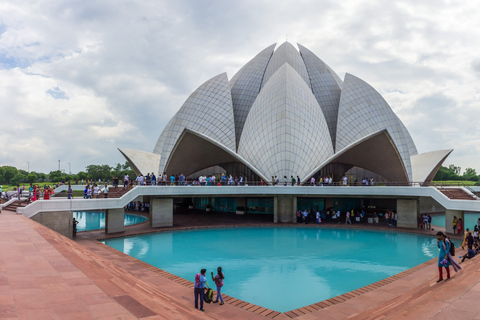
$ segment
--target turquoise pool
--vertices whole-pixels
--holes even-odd
[[[80,222],[77,225],[77,231],[88,231],[92,230],[105,229],[105,212],[99,212],[87,211],[85,212],[73,212],[73,217]],[[127,212],[124,216],[124,225],[127,226],[140,223],[149,220],[145,217],[140,215],[132,214],[127,214]]]
[[[438,251],[435,238],[418,235],[400,233],[344,229],[288,227],[260,227],[258,228],[242,228],[210,229],[166,232],[121,238],[109,239],[102,242],[107,245],[136,258],[187,280],[194,281],[194,276],[202,268],[207,268],[208,285],[215,287],[209,272],[215,272],[218,266],[222,266],[225,276],[224,293],[239,299],[273,310],[284,312],[315,303],[359,288],[401,272],[438,256]]]

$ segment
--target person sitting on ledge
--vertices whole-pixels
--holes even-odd
[[[467,254],[463,256],[461,263],[462,263],[466,260],[464,259],[470,259],[474,257],[475,255],[475,251],[472,249],[468,249],[468,250]]]

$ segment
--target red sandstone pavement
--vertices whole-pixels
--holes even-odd
[[[73,241],[25,217],[4,211],[0,216],[0,319],[228,319],[288,319],[292,318],[307,319],[480,319],[480,304],[476,303],[480,295],[480,258],[465,262],[462,266],[464,270],[454,275],[452,280],[436,284],[436,262],[432,260],[402,275],[395,276],[342,296],[282,314],[254,306],[232,298],[224,305],[207,305],[205,314],[193,308],[193,296],[191,283],[149,266],[90,239],[87,235],[79,235],[78,241]],[[126,233],[136,233],[135,229],[128,229]]]

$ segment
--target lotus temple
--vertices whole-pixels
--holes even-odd
[[[468,252],[460,247],[464,229],[453,235],[453,217],[465,220],[464,228],[472,227],[480,216],[480,189],[462,186],[440,186],[431,182],[439,168],[453,150],[449,149],[419,153],[406,127],[381,95],[362,79],[347,73],[343,80],[326,64],[308,49],[285,42],[277,47],[275,43],[259,53],[229,79],[226,73],[215,76],[198,87],[186,100],[162,131],[152,152],[118,148],[138,175],[185,175],[186,183],[162,183],[155,185],[132,185],[126,189],[112,186],[105,197],[86,199],[80,196],[86,186],[73,185],[74,198],[67,198],[65,185],[58,187],[50,200],[27,201],[25,194],[0,203],[0,318],[11,319],[414,319],[480,319],[480,309],[474,303],[480,289],[480,258],[466,260],[460,272],[452,274],[452,279],[438,282],[438,249],[435,235],[438,230],[446,231],[457,246],[457,261]],[[208,268],[207,277],[220,263],[226,274],[222,303],[206,305],[205,310],[194,309],[193,279],[200,268]],[[340,211],[342,225],[324,218],[322,223],[298,224],[297,211]],[[223,175],[246,178],[248,183],[198,185],[192,182],[200,176]],[[424,214],[432,215],[432,228],[419,229],[419,218]],[[394,225],[381,215],[387,212],[395,212]],[[351,210],[355,211],[353,224],[346,224]],[[85,231],[76,230],[84,224],[96,226]],[[132,215],[143,221],[128,225]],[[280,184],[271,183],[274,176],[280,179]],[[328,177],[333,183],[318,183]]]
[[[438,150],[419,154],[406,127],[379,93],[362,79],[347,73],[343,80],[325,63],[311,51],[299,44],[297,49],[286,41],[275,49],[276,44],[267,47],[246,64],[229,80],[226,73],[219,74],[204,83],[194,91],[168,123],[158,139],[152,153],[129,149],[119,149],[138,174],[156,173],[179,174],[195,177],[209,169],[217,168],[217,172],[246,177],[250,181],[262,181],[270,185],[273,177],[299,177],[302,183],[309,182],[311,178],[329,177],[338,182],[345,174],[351,182],[360,182],[363,177],[375,177],[375,181],[403,185],[407,185],[414,182],[424,184],[431,182],[440,166],[452,150]]]

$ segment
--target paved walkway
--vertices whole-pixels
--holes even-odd
[[[307,319],[480,319],[480,305],[476,302],[480,296],[480,259],[468,261],[461,265],[465,270],[453,275],[453,280],[435,284],[437,270],[435,261],[430,261],[413,271],[389,281],[372,284],[370,290],[360,290],[347,299],[339,298],[336,304],[328,303],[283,314],[279,314],[266,311],[261,315],[236,306],[241,304],[232,300],[224,305],[207,305],[205,314],[193,308],[193,291],[188,281],[180,283],[165,273],[113,250],[87,236],[96,233],[81,233],[76,241],[72,241],[45,227],[20,215],[5,212],[0,215],[0,319],[204,319],[288,319],[292,318]],[[136,229],[128,228],[126,233],[139,233]],[[144,231],[149,231],[148,224],[143,224]],[[257,309],[252,305],[251,310]]]

